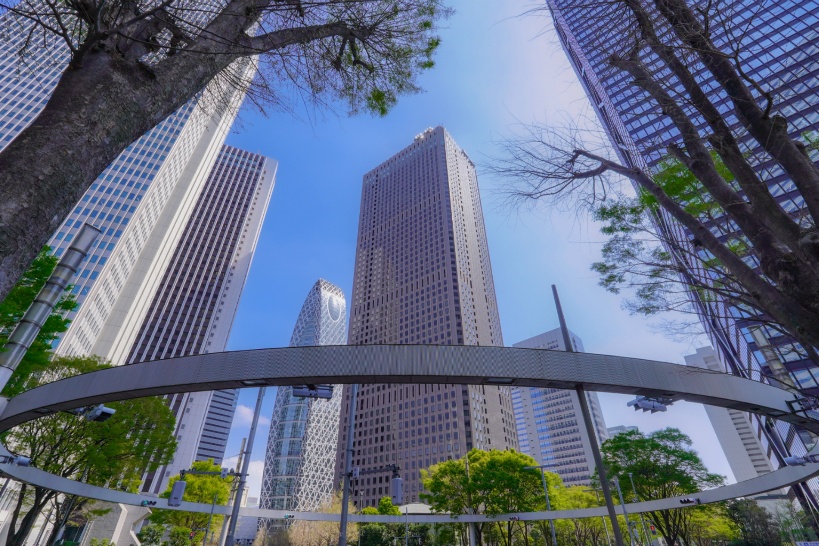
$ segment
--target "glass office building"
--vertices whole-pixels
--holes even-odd
[[[293,387],[279,387],[272,416],[265,458],[260,500],[260,508],[308,511],[315,511],[333,495],[333,466],[335,462],[342,388],[337,384],[330,399],[307,399],[293,396]],[[345,344],[347,336],[346,315],[346,301],[340,288],[320,278],[310,290],[298,317],[290,342],[291,347]]]
[[[512,387],[512,398],[520,450],[536,459],[540,465],[550,465],[546,470],[557,473],[567,486],[591,484],[591,476],[595,469],[591,442],[601,443],[607,439],[608,435],[598,397],[596,392],[587,392],[586,395],[595,430],[595,436],[591,438],[582,423],[582,416],[577,393],[571,390],[544,388]],[[555,329],[514,344],[516,348],[555,350],[566,351],[560,328]],[[574,352],[583,352],[582,340],[570,331],[570,337]]]
[[[669,117],[655,105],[644,92],[631,84],[631,77],[613,68],[607,61],[613,53],[623,53],[626,17],[623,6],[590,3],[580,6],[569,0],[547,0],[559,38],[615,150],[623,163],[650,169],[657,166],[667,153],[667,145],[680,136]],[[788,0],[761,3],[753,0],[731,0],[708,6],[720,10],[720,17],[712,19],[711,38],[717,47],[730,48],[737,45],[746,75],[769,91],[775,99],[773,110],[787,117],[793,138],[819,129],[819,2]],[[696,304],[701,321],[721,359],[733,373],[764,381],[777,377],[811,394],[819,394],[819,370],[806,356],[800,345],[778,332],[745,319],[738,310],[717,299],[700,300]],[[705,67],[689,61],[692,71],[713,103],[737,132],[740,146],[783,209],[797,218],[804,205],[793,183],[780,168],[765,159],[765,155],[743,131],[729,101]],[[762,443],[762,451],[770,454],[772,467],[777,469],[786,455],[804,455],[811,438],[786,423],[754,418],[754,425]],[[819,481],[812,479],[808,485],[797,486],[794,491],[804,504],[816,506]],[[686,94],[668,74],[659,74],[660,78],[685,105]],[[731,223],[717,218],[709,227],[719,234],[731,233]],[[684,245],[690,236],[678,226],[669,221],[668,230]],[[704,121],[694,114],[693,120],[703,135],[707,133]],[[660,63],[648,60],[649,70],[659,70]],[[814,161],[819,161],[819,150],[809,151]],[[661,35],[668,36],[670,31],[660,25]]]

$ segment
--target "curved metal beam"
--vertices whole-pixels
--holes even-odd
[[[407,383],[486,384],[572,389],[579,385],[588,390],[670,398],[758,413],[781,419],[819,433],[819,422],[791,412],[787,402],[798,399],[800,394],[731,375],[667,363],[623,357],[554,351],[489,347],[439,346],[401,346],[360,346],[304,347],[207,354],[117,367],[60,380],[32,389],[10,400],[0,417],[0,432],[43,415],[82,406],[155,395],[267,385],[288,385],[326,383]],[[111,502],[136,505],[157,498],[109,490],[55,476],[34,468],[23,468],[2,464],[0,470],[11,477],[58,491]],[[704,504],[756,494],[798,483],[819,474],[819,462],[800,467],[785,467],[761,477],[695,494]],[[512,514],[494,517],[482,515],[426,515],[408,516],[413,522],[494,521],[517,517],[528,520],[592,517],[604,515],[605,507],[576,510]],[[627,505],[628,512],[641,512],[682,507],[677,497]],[[405,522],[405,516],[351,516],[350,521]],[[294,512],[296,519],[339,521],[336,514]],[[282,519],[284,511],[245,508],[241,514]],[[208,513],[212,505],[185,502],[178,508],[161,506],[165,508]],[[227,513],[228,507],[216,506],[216,513]]]
[[[749,496],[784,487],[807,480],[819,473],[819,463],[811,463],[805,466],[789,466],[753,479],[697,493],[671,498],[627,504],[627,513],[636,513],[685,507],[678,501],[687,497],[699,498],[703,504]],[[156,508],[162,509],[206,513],[211,511],[211,504],[184,502],[178,507],[167,507],[167,499],[112,490],[56,476],[35,468],[0,464],[0,471],[8,476],[18,480],[65,493],[110,502],[138,506],[144,500],[158,501]],[[425,514],[408,516],[412,523],[440,523],[501,521],[516,517],[522,520],[536,520],[567,519],[604,516],[608,513],[604,507],[555,511],[529,512],[496,516],[472,515]],[[239,515],[277,519],[282,519],[286,513],[297,519],[339,522],[340,514],[317,512],[300,512],[254,508],[242,508]],[[350,514],[349,521],[357,522],[404,523],[407,516],[389,516]],[[214,509],[214,514],[229,515],[232,507],[218,504]]]
[[[206,354],[121,366],[56,381],[25,392],[10,401],[0,417],[0,432],[45,414],[93,404],[155,395],[267,385],[390,383],[494,384],[569,389],[582,385],[587,390],[671,398],[763,414],[790,422],[819,434],[819,422],[790,412],[787,401],[798,399],[798,394],[754,381],[698,368],[634,358],[585,353],[494,347],[381,345],[377,346],[334,346],[283,348]]]

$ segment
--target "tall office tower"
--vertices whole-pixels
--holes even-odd
[[[307,399],[293,396],[293,387],[279,387],[272,417],[265,458],[260,500],[260,508],[308,511],[316,510],[333,496],[333,476],[330,470],[335,462],[342,388],[336,385],[331,399]],[[345,344],[347,335],[346,318],[346,301],[340,288],[320,278],[310,290],[298,317],[290,342],[291,347]]]
[[[758,433],[755,428],[751,414],[736,410],[705,405],[704,407],[720,444],[737,482],[748,480],[768,473],[774,470],[771,461],[773,449],[766,436]],[[686,365],[697,367],[723,373],[729,372],[711,346],[697,349],[695,354],[685,356]],[[777,512],[777,506],[783,499],[787,499],[787,490],[775,490],[753,497],[770,512]]]
[[[535,458],[539,464],[551,465],[548,470],[557,473],[566,485],[589,485],[591,475],[595,469],[591,441],[601,443],[609,437],[596,392],[587,392],[586,395],[594,424],[596,438],[590,437],[584,425],[576,391],[548,388],[512,387],[512,398],[515,418],[521,451]],[[514,344],[515,348],[555,350],[566,351],[560,328],[555,329]],[[583,342],[571,331],[570,336],[574,351],[583,352]]]
[[[363,181],[349,337],[350,345],[377,344],[503,345],[475,166],[442,126],[422,132],[409,146],[365,175]],[[450,385],[361,385],[355,419],[355,452],[352,463],[363,471],[383,469],[360,478],[353,501],[362,506],[375,506],[381,497],[388,494],[390,473],[384,465],[399,464],[404,480],[404,502],[416,502],[421,491],[420,470],[438,462],[463,456],[470,448],[501,449],[518,447],[509,387]],[[337,484],[342,474],[344,448],[340,438],[335,471]],[[342,432],[348,428],[347,403],[342,408]]]
[[[153,298],[145,303],[147,309],[135,336],[123,342],[130,342],[127,364],[225,350],[235,314],[250,266],[273,187],[277,163],[265,157],[228,146],[223,146],[159,282]],[[222,461],[234,413],[237,392],[233,390],[187,393],[168,396],[169,404],[177,417],[176,430],[178,448],[173,462],[146,477],[143,491],[160,493],[165,489],[168,479],[197,460],[212,458],[218,463]]]
[[[630,78],[613,69],[608,61],[612,53],[623,52],[622,37],[629,33],[616,31],[618,5],[591,2],[581,6],[570,0],[547,0],[559,38],[623,164],[652,168],[664,157],[669,142],[679,138],[679,133],[668,116],[651,102],[645,93],[630,84]],[[815,106],[819,101],[819,86],[808,84],[819,78],[819,58],[816,41],[819,15],[815,2],[784,0],[764,4],[751,0],[732,0],[718,5],[722,16],[711,21],[710,35],[716,46],[733,51],[737,38],[742,40],[742,56],[747,77],[762,86],[775,98],[774,113],[786,114],[792,138],[819,130],[819,118]],[[813,394],[819,393],[819,368],[806,358],[801,346],[775,330],[743,318],[743,312],[716,298],[701,299],[692,294],[703,325],[721,359],[733,373],[765,382],[772,376],[780,377]],[[747,139],[740,137],[741,144],[763,179],[768,181],[770,192],[786,212],[798,216],[803,204],[793,183],[781,169],[773,168],[763,152]],[[805,442],[812,443],[805,433],[783,422],[753,418],[753,427],[764,434],[773,447],[771,465],[777,469],[788,454],[799,456],[806,454]],[[716,106],[741,135],[742,130],[727,98],[720,94],[720,87],[702,66],[693,64],[693,73]],[[816,510],[819,480],[811,479],[808,486],[800,485],[793,490],[807,510]],[[666,229],[684,246],[691,237],[672,222]],[[708,227],[723,234],[732,227],[730,222],[716,221]],[[700,118],[693,120],[704,136],[709,132]],[[672,89],[674,97],[687,97],[683,89]],[[662,75],[662,81],[671,86],[675,80]],[[819,150],[811,150],[812,157],[819,162]],[[658,67],[659,63],[649,63],[645,66]]]

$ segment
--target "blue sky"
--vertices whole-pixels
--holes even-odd
[[[403,98],[387,118],[347,117],[325,112],[306,116],[272,113],[267,117],[245,108],[227,143],[280,161],[274,192],[229,343],[230,350],[286,346],[304,298],[316,279],[323,278],[340,286],[349,300],[351,292],[362,175],[412,142],[412,138],[429,126],[443,125],[480,168],[497,149],[495,143],[518,122],[557,120],[588,108],[583,91],[558,44],[546,14],[520,16],[533,5],[522,1],[465,0],[450,2],[457,12],[445,25],[435,68],[420,78],[425,93]],[[509,345],[557,326],[549,285],[557,284],[570,328],[582,338],[587,352],[633,356],[680,363],[703,342],[678,344],[651,330],[651,322],[621,310],[621,297],[605,293],[588,267],[598,258],[602,239],[595,225],[571,211],[551,210],[543,206],[514,209],[504,204],[497,191],[500,184],[485,172],[479,175],[494,278],[505,343]],[[711,470],[733,478],[702,407],[682,402],[664,414],[646,415],[625,407],[628,397],[603,394],[601,398],[607,425],[637,425],[644,431],[675,425],[692,437],[698,450]],[[237,455],[241,438],[246,436],[257,391],[244,389],[226,455]],[[251,496],[257,496],[268,427],[261,427],[252,457]],[[266,397],[263,415],[268,419],[273,407],[275,388]]]

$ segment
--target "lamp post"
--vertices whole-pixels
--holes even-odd
[[[635,546],[634,542],[634,538],[629,520],[628,515],[619,482],[618,478],[616,476],[612,478],[612,480],[618,493],[619,498],[627,528],[627,532],[629,537],[631,546]]]
[[[580,407],[584,425],[590,441],[590,445],[601,486],[615,541],[616,546],[624,546],[616,513],[609,486],[606,470],[604,466],[593,423],[585,390],[582,384],[577,384],[575,389]],[[552,290],[566,352],[574,352],[569,332],[566,323],[556,286],[552,284]]]
[[[644,513],[640,512],[640,518],[643,531],[645,538],[645,544],[647,545],[651,543],[650,537],[648,533],[643,514]],[[639,498],[637,494],[636,489],[633,478],[633,473],[628,473],[631,482],[634,498],[634,502],[640,502]]]
[[[540,465],[538,466],[530,466],[524,467],[525,470],[534,469],[538,470],[541,476],[546,502],[547,511],[551,511],[550,498],[548,492],[548,487],[543,469],[550,467],[555,465]],[[554,524],[554,519],[549,519],[552,542],[552,546],[557,546],[556,536]]]
[[[608,527],[605,516],[601,516],[601,520],[603,523],[605,532],[607,539],[606,543],[609,545],[611,544],[611,538],[609,532]],[[594,492],[596,496],[597,503],[599,504],[600,501],[599,496],[599,490],[595,489],[587,489],[584,491]]]
[[[48,279],[7,339],[3,352],[0,352],[0,390],[4,387],[38,334],[78,270],[83,260],[91,250],[96,239],[101,233],[100,229],[85,223],[77,233]]]
[[[353,384],[351,390],[348,414],[349,422],[347,432],[346,445],[342,481],[342,502],[338,546],[347,546],[347,533],[348,511],[349,497],[352,480],[352,457],[354,449],[354,438],[355,416],[357,402],[358,384]]]
[[[237,487],[227,531],[226,546],[234,546],[235,542],[235,532],[242,498],[246,484],[252,450],[259,419],[262,404],[266,389],[265,387],[260,387],[258,393],[256,405],[249,434],[245,453],[243,458]]]

